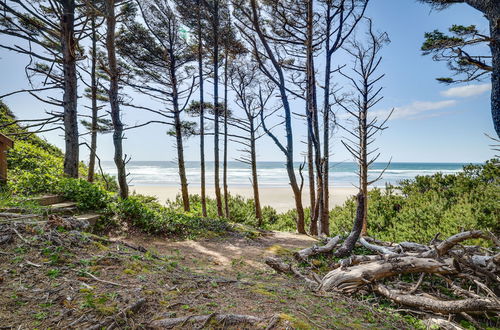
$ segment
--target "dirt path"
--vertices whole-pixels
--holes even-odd
[[[183,255],[185,260],[189,266],[196,268],[201,268],[195,266],[202,266],[203,269],[209,268],[218,271],[231,271],[235,262],[243,262],[254,268],[261,270],[268,269],[264,262],[265,257],[270,255],[291,253],[297,250],[312,246],[317,240],[308,236],[284,232],[269,232],[258,238],[253,240],[242,238],[229,238],[196,241],[191,240],[183,241],[167,241],[159,239],[152,240],[144,237],[126,240],[133,244],[144,246],[157,252],[161,255],[173,255],[178,254]]]

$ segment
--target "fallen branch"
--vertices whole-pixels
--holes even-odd
[[[373,286],[373,290],[378,293],[395,302],[400,304],[434,312],[444,314],[467,312],[475,312],[500,311],[500,304],[491,299],[484,298],[455,300],[451,301],[440,300],[438,299],[421,296],[417,296],[409,294],[404,294],[397,290],[391,290],[379,283],[374,285]]]
[[[341,238],[340,236],[335,236],[337,237],[330,238],[324,246],[319,246],[315,245],[309,248],[304,249],[297,252],[294,255],[295,258],[300,261],[306,261],[308,257],[320,254],[323,254],[331,252],[338,244]]]

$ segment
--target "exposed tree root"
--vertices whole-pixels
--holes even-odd
[[[213,313],[209,315],[198,315],[174,318],[169,318],[153,321],[150,326],[155,329],[171,329],[177,327],[185,329],[187,328],[191,328],[195,325],[199,325],[199,328],[205,328],[212,322],[226,326],[231,326],[245,324],[255,326],[261,325],[265,327],[265,319],[249,315],[231,314],[223,314]]]
[[[359,290],[370,291],[397,304],[406,306],[418,313],[429,313],[437,315],[424,321],[430,326],[436,325],[444,329],[463,329],[452,321],[454,317],[458,320],[463,319],[473,324],[480,324],[477,318],[483,316],[500,316],[500,248],[498,239],[492,233],[476,230],[459,233],[440,241],[437,234],[429,245],[411,242],[404,242],[397,244],[378,241],[374,239],[360,237],[356,243],[374,253],[370,255],[354,255],[332,264],[331,270],[321,279],[312,271],[314,281],[297,270],[294,266],[276,258],[267,258],[266,263],[278,272],[292,274],[304,281],[312,289],[322,291],[332,291],[344,293],[353,293]],[[328,240],[325,246],[321,247],[316,246],[298,251],[295,255],[296,260],[302,261],[312,258],[318,254],[343,255],[346,245],[351,250],[352,242],[342,243],[338,236]],[[463,246],[462,242],[478,238],[488,240],[493,243],[494,247],[486,249],[480,246]],[[490,324],[495,318],[482,318]],[[451,315],[448,320],[441,318],[440,315]],[[406,274],[418,274],[413,277]],[[412,277],[415,282],[408,282]]]

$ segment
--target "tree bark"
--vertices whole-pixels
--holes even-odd
[[[255,211],[255,215],[258,221],[257,226],[261,227],[263,223],[262,211],[261,209],[259,191],[257,169],[256,148],[255,137],[255,133],[254,118],[249,115],[250,127],[250,155],[251,159],[252,179],[253,193],[254,197]]]
[[[252,24],[259,38],[277,73],[279,84],[277,84],[285,113],[286,147],[286,148],[279,147],[284,153],[286,157],[286,167],[291,186],[294,196],[297,214],[296,224],[297,226],[297,231],[302,234],[306,234],[304,212],[302,201],[302,191],[297,181],[295,173],[293,155],[294,157],[292,120],[290,106],[285,85],[285,78],[281,67],[274,55],[272,50],[267,41],[265,36],[260,27],[256,0],[251,0]],[[274,139],[275,143],[279,142]]]
[[[227,176],[228,146],[228,51],[226,46],[225,53],[224,76],[224,141],[223,164],[223,183],[224,197],[225,217],[229,219],[230,215],[229,206],[229,201],[228,180]]]
[[[190,211],[190,207],[188,187],[186,172],[185,167],[183,143],[182,120],[181,122],[179,104],[178,83],[176,71],[176,60],[174,52],[171,47],[168,52],[169,53],[170,61],[169,73],[172,86],[172,97],[174,120],[176,139],[176,145],[178,161],[178,167],[181,186],[181,192],[183,203],[184,211]]]
[[[401,274],[416,273],[445,274],[453,274],[457,272],[453,264],[453,260],[450,258],[440,261],[430,258],[421,258],[410,256],[397,257],[353,266],[346,269],[338,268],[328,273],[322,280],[321,289],[325,291],[338,291],[347,293],[352,292],[367,284],[389,277]]]
[[[116,22],[115,9],[115,0],[106,0],[106,21],[107,27],[106,40],[106,44],[108,59],[108,68],[110,81],[109,96],[111,111],[111,116],[114,130],[113,135],[114,151],[114,161],[116,165],[118,174],[117,177],[120,190],[120,197],[125,199],[128,198],[129,192],[127,181],[126,164],[123,155],[123,125],[121,117],[118,92],[119,88],[119,82],[118,84],[119,75],[116,56],[115,37]]]
[[[205,157],[205,153],[204,110],[204,89],[203,66],[203,40],[201,18],[201,13],[202,7],[201,0],[197,0],[197,6],[198,14],[197,12],[198,46],[198,65],[199,77],[200,81],[199,84],[200,92],[199,90],[200,104],[200,156],[201,178],[201,194],[202,216],[207,218],[206,193],[206,176]]]
[[[97,141],[98,119],[97,90],[97,77],[96,73],[97,61],[97,35],[96,28],[95,15],[91,15],[91,34],[92,38],[91,61],[91,108],[92,112],[91,127],[91,139],[89,160],[88,171],[88,176],[87,180],[90,182],[94,182]]]
[[[69,177],[78,178],[79,162],[79,141],[77,111],[77,88],[76,49],[76,43],[74,35],[74,30],[75,0],[65,0],[61,2],[63,12],[61,18],[61,40],[64,82],[64,92],[63,99],[64,113],[63,117],[64,121],[65,139],[64,174]]]
[[[492,84],[491,95],[491,109],[494,127],[498,137],[500,137],[500,8],[497,2],[497,8],[492,8],[491,13],[485,15],[489,18],[491,40],[490,46],[492,57],[492,65],[493,69],[491,79]]]
[[[220,164],[219,155],[219,122],[220,112],[218,98],[219,100],[219,35],[219,0],[214,0],[213,25],[213,39],[214,37],[213,54],[214,86],[214,102],[215,116],[214,120],[215,124],[214,133],[214,180],[216,199],[218,216],[221,217],[224,215],[222,205],[219,168]]]
[[[365,198],[366,198],[362,192],[359,192],[357,196],[357,206],[356,217],[353,228],[350,234],[339,249],[333,254],[337,257],[345,257],[351,254],[352,251],[361,234],[364,222],[364,217],[366,205]]]

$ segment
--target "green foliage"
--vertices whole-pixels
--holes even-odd
[[[117,215],[123,221],[127,221],[148,233],[155,234],[163,234],[172,235],[178,237],[194,237],[202,235],[204,236],[231,231],[232,229],[228,222],[223,219],[213,218],[205,218],[188,213],[183,213],[173,208],[162,206],[155,198],[148,196],[134,195],[126,199],[120,200],[115,204],[111,206],[111,211]]]
[[[104,196],[103,187],[111,191],[117,191],[116,181],[110,176],[106,176],[107,185],[103,178],[99,176],[94,187],[89,184],[82,183],[84,180],[65,179],[63,173],[64,156],[61,150],[35,135],[30,133],[15,122],[16,119],[7,106],[0,101],[0,122],[1,132],[15,137],[14,148],[8,151],[8,157],[9,179],[7,189],[11,194],[20,195],[33,195],[47,193],[61,193],[73,196],[68,198],[78,198],[77,203],[83,209],[105,206],[107,196],[101,201],[96,200]],[[79,170],[80,176],[85,177],[87,173],[87,167],[82,163]],[[78,197],[74,191],[80,191]]]
[[[499,203],[500,189],[500,164],[498,158],[481,165],[471,165],[465,166],[463,171],[457,174],[449,175],[444,175],[440,173],[430,176],[418,176],[414,179],[401,182],[399,187],[390,186],[384,191],[377,189],[372,190],[369,194],[368,221],[368,234],[383,240],[394,241],[408,240],[417,242],[428,243],[439,232],[443,238],[464,230],[477,229],[489,230],[495,233],[500,233],[500,207]],[[343,206],[334,208],[331,213],[331,227],[333,233],[342,233],[350,230],[355,213],[356,206],[354,200],[349,200]]]
[[[102,187],[82,179],[62,178],[55,187],[55,192],[67,199],[76,202],[77,206],[80,210],[92,210],[105,209],[111,198],[110,193],[108,192]]]

